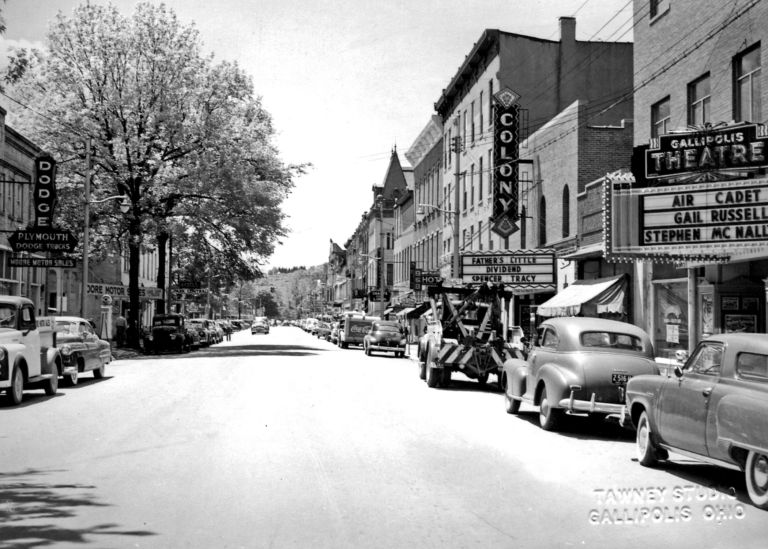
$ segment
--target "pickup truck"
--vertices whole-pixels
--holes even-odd
[[[700,342],[682,367],[677,366],[667,375],[633,377],[627,384],[627,401],[630,415],[637,432],[636,441],[637,458],[642,466],[656,466],[660,460],[668,459],[671,452],[723,467],[744,471],[747,490],[752,503],[759,508],[768,509],[768,334],[731,333],[713,335]]]
[[[22,403],[24,390],[42,388],[47,395],[54,395],[58,389],[58,379],[60,375],[65,375],[58,349],[54,345],[53,319],[48,317],[36,319],[34,303],[27,298],[10,296],[0,296],[0,391],[5,390],[7,402],[13,406]]]

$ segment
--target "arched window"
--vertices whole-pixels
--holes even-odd
[[[547,239],[546,230],[547,223],[546,218],[546,202],[545,197],[542,196],[539,203],[539,211],[538,222],[539,236],[538,247],[542,248],[546,246]]]
[[[563,187],[562,202],[562,235],[563,239],[569,235],[570,219],[570,196],[568,184]]]

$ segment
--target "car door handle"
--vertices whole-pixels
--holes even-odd
[[[712,387],[702,390],[702,394],[703,396],[708,397],[710,396],[712,392]]]

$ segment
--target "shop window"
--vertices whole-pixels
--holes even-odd
[[[666,97],[651,107],[651,138],[657,138],[661,135],[668,133],[671,115],[670,106],[670,98]]]
[[[688,125],[700,126],[710,121],[710,75],[707,73],[688,85]]]
[[[654,302],[655,325],[654,330],[654,346],[658,356],[665,358],[675,358],[676,351],[688,349],[689,340],[688,327],[688,311],[687,280],[680,280],[654,284],[655,293]]]
[[[761,122],[761,87],[760,83],[761,73],[760,42],[734,58],[734,87],[735,109],[734,118],[739,121]]]

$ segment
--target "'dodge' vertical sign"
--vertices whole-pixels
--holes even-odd
[[[35,184],[33,197],[35,212],[35,228],[48,228],[52,227],[53,215],[56,200],[55,177],[56,165],[54,160],[49,154],[35,158]]]
[[[518,208],[518,164],[520,108],[518,102],[519,96],[508,88],[504,88],[495,94],[494,139],[493,145],[494,155],[494,182],[492,230],[505,239],[518,230],[516,223],[519,217]]]

